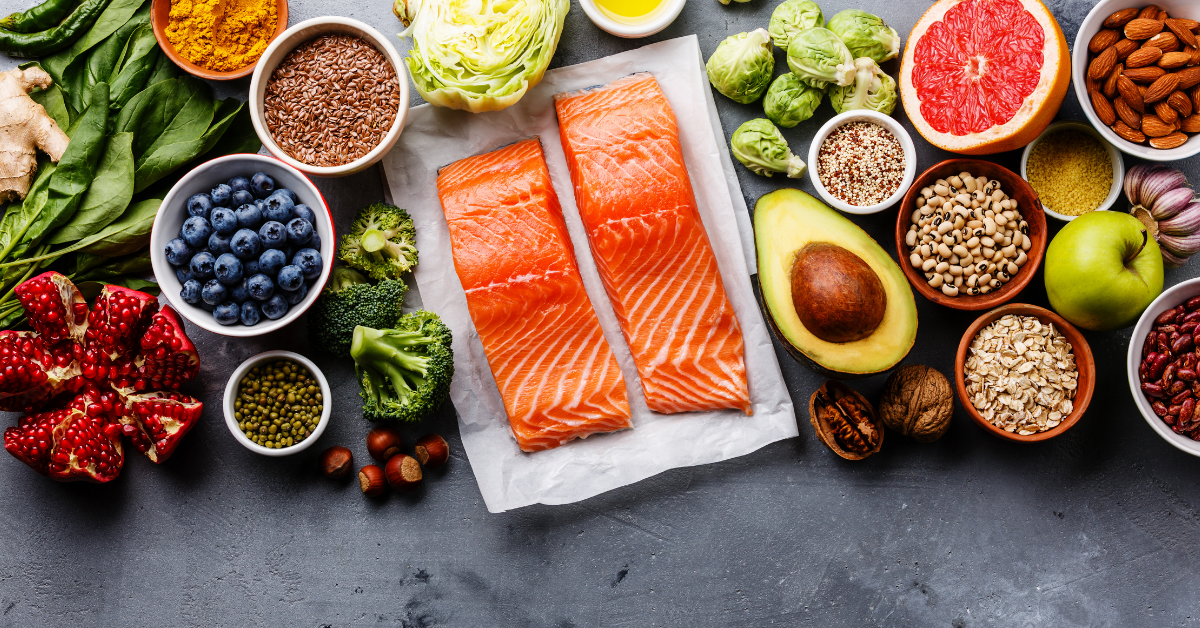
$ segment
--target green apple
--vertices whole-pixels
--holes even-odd
[[[1134,324],[1147,306],[1161,293],[1163,286],[1163,260],[1157,242],[1147,234],[1146,226],[1136,218],[1126,213],[1109,211],[1094,211],[1082,215],[1067,224],[1050,243],[1045,256],[1045,285],[1051,306],[1055,311],[1073,324],[1084,329],[1102,331],[1123,328]]]

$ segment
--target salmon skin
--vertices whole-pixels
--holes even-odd
[[[684,161],[674,112],[652,75],[644,73],[627,76],[603,87],[555,96],[562,145],[567,158],[579,211],[587,232],[590,248],[639,372],[649,409],[662,413],[734,408],[752,414],[745,368],[743,339],[738,321],[724,289],[713,250],[701,220]]]
[[[539,141],[535,137],[490,153],[461,160],[440,170],[437,180],[438,192],[449,227],[455,268],[466,293],[468,307],[503,399],[510,426],[521,449],[528,452],[555,448],[575,438],[630,428],[630,411],[623,377],[584,287],[560,206],[552,184]]]

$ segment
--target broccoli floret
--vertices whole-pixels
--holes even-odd
[[[337,254],[344,262],[377,280],[398,279],[401,274],[414,268],[418,262],[418,250],[415,243],[415,232],[413,222],[406,210],[387,204],[375,203],[359,211],[349,233],[343,237]]]
[[[350,353],[355,362],[361,395],[364,399],[363,416],[370,420],[416,421],[438,408],[447,397],[454,369],[451,332],[436,314],[424,310],[401,316],[392,329],[377,329],[360,326],[354,329]]]
[[[359,325],[370,327],[388,327],[400,317],[403,299],[408,289],[402,280],[384,280],[373,286],[360,272],[347,267],[339,266],[333,270],[329,282],[311,309],[308,324],[310,343],[313,347],[324,350],[337,357],[349,357],[354,328]]]

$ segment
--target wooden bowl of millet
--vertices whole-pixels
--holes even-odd
[[[179,54],[169,40],[166,34],[172,2],[172,0],[152,0],[151,15],[151,24],[156,40],[167,57],[179,67],[190,74],[199,78],[218,81],[242,78],[252,73],[260,57],[243,67],[229,71],[212,70],[193,63]],[[288,0],[274,0],[276,4],[277,18],[275,30],[271,33],[266,42],[268,44],[286,30],[288,25]]]
[[[991,162],[974,159],[950,159],[932,166],[916,178],[901,203],[896,225],[896,245],[901,268],[915,290],[931,302],[954,309],[972,311],[987,310],[1006,303],[1018,295],[1037,273],[1047,246],[1047,228],[1045,215],[1037,195],[1030,185],[1014,172]],[[940,289],[931,286],[922,269],[914,267],[910,259],[911,252],[906,240],[917,207],[916,203],[926,187],[932,188],[939,179],[949,179],[964,172],[970,173],[975,177],[984,176],[990,181],[998,181],[1002,191],[1017,202],[1017,210],[1028,225],[1027,232],[1022,235],[1029,238],[1031,245],[1026,253],[1028,260],[1012,278],[1000,287],[985,294],[969,295],[962,289],[957,296],[948,296]]]

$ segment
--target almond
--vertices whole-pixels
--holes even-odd
[[[1176,73],[1179,78],[1179,84],[1178,89],[1185,90],[1200,84],[1200,67],[1188,67]]]
[[[1094,79],[1099,81],[1108,77],[1117,62],[1116,49],[1111,47],[1106,49],[1091,62],[1089,69],[1089,76]]]
[[[1170,18],[1169,13],[1165,10],[1160,10],[1156,18],[1159,22],[1163,22],[1165,25],[1165,21]]]
[[[1089,94],[1094,110],[1098,118],[1106,125],[1111,125],[1115,123],[1117,117],[1114,108],[1105,96],[1100,91],[1092,91]]]
[[[1124,26],[1124,33],[1126,37],[1132,40],[1139,41],[1147,40],[1163,31],[1165,25],[1155,19],[1140,17],[1128,23]]]
[[[1145,143],[1146,137],[1142,132],[1132,129],[1122,121],[1118,121],[1112,128],[1117,135],[1128,141],[1139,144]]]
[[[1200,21],[1186,18],[1172,18],[1183,28],[1195,32],[1200,26]]]
[[[1200,85],[1192,87],[1191,96],[1193,104],[1194,111],[1200,112]]]
[[[1128,57],[1131,53],[1139,48],[1138,42],[1128,39],[1122,39],[1115,44],[1119,59],[1123,60]]]
[[[1186,143],[1189,139],[1187,135],[1178,131],[1167,136],[1156,138],[1150,140],[1150,145],[1156,149],[1167,150],[1176,148]]]
[[[1128,68],[1127,65],[1124,75],[1130,80],[1136,83],[1150,84],[1157,80],[1166,74],[1166,71],[1156,66],[1150,66],[1143,68]]]
[[[1174,124],[1168,124],[1156,115],[1152,114],[1148,114],[1143,117],[1141,131],[1150,137],[1163,137],[1176,131]]]
[[[1122,64],[1118,63],[1114,68],[1112,72],[1106,80],[1102,90],[1105,96],[1110,99],[1114,98],[1117,94],[1117,81],[1123,72],[1125,67]]]
[[[1191,49],[1192,56],[1190,65],[1200,65],[1200,47]]]
[[[1158,66],[1168,70],[1175,69],[1182,67],[1190,62],[1191,56],[1189,53],[1181,52],[1170,52],[1162,55],[1158,62]]]
[[[1164,99],[1178,87],[1179,82],[1179,78],[1177,74],[1166,74],[1151,84],[1144,97],[1144,102],[1148,104],[1154,103]]]
[[[1190,116],[1195,112],[1191,101],[1183,91],[1176,91],[1171,94],[1166,101],[1170,106],[1180,114],[1180,116],[1185,118]]]
[[[1129,106],[1135,111],[1141,113],[1145,113],[1144,102],[1140,92],[1137,87],[1126,75],[1122,75],[1117,82],[1118,91]]]
[[[1132,110],[1124,98],[1118,97],[1113,103],[1114,109],[1121,121],[1133,129],[1140,129],[1142,121],[1142,116],[1137,112]]]
[[[1158,48],[1164,52],[1178,51],[1181,47],[1179,40],[1175,35],[1169,32],[1164,32],[1156,35],[1148,40],[1141,46],[1142,48],[1153,47]]]
[[[1121,28],[1134,19],[1139,15],[1140,11],[1135,8],[1128,8],[1114,13],[1107,18],[1103,25],[1107,28]]]
[[[1143,8],[1138,15],[1138,19],[1144,19],[1157,20],[1157,17],[1161,10],[1161,8],[1156,5],[1151,4]]]
[[[1190,46],[1197,46],[1197,40],[1195,34],[1192,33],[1190,28],[1186,28],[1182,20],[1176,19],[1169,19],[1165,21],[1165,26],[1183,42]]]
[[[1132,53],[1126,58],[1125,63],[1127,68],[1134,69],[1152,65],[1157,62],[1164,56],[1162,50],[1156,47],[1144,47]]]
[[[1181,120],[1181,131],[1188,133],[1200,133],[1200,114],[1195,114]]]
[[[1179,114],[1175,109],[1170,106],[1166,100],[1155,103],[1154,108],[1155,114],[1166,123],[1174,127],[1179,120]]]
[[[1098,32],[1091,40],[1088,47],[1089,51],[1093,54],[1098,54],[1104,50],[1115,44],[1121,39],[1121,35],[1116,30],[1108,29],[1103,29]]]

